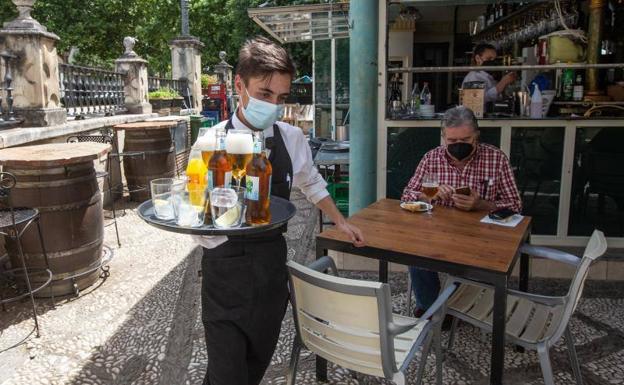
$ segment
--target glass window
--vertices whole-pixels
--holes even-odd
[[[512,128],[511,151],[511,164],[514,171],[518,187],[523,204],[523,214],[533,216],[532,228],[533,234],[556,235],[557,231],[562,165],[564,133],[564,127],[548,127],[544,128]]]
[[[315,41],[315,105],[316,109],[315,116],[315,137],[331,138],[332,127],[331,116],[331,40]],[[336,75],[336,125],[343,125],[349,106],[349,39],[336,39]]]
[[[624,127],[610,127],[608,128],[578,128],[576,133],[574,165],[570,204],[570,213],[568,231],[569,235],[576,236],[589,236],[595,228],[602,230],[606,236],[617,237],[624,237],[624,151],[621,146],[624,141]]]

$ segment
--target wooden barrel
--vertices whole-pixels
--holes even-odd
[[[171,136],[171,128],[176,126],[177,122],[155,122],[149,122],[131,123],[115,126],[116,130],[125,129],[125,135],[123,153],[138,152],[145,154],[136,156],[123,156],[124,171],[128,187],[130,191],[130,199],[139,203],[150,199],[150,181],[159,178],[173,177],[175,173],[175,150]],[[137,187],[145,187],[145,189],[137,189]]]
[[[74,283],[81,290],[91,285],[98,279],[100,272],[97,268],[101,262],[104,232],[101,194],[96,177],[92,159],[78,156],[74,159],[63,158],[59,161],[21,163],[3,162],[4,170],[15,175],[17,183],[10,193],[14,207],[36,207],[40,213],[40,221],[45,247],[53,276],[51,285],[54,296],[74,293]],[[22,246],[28,268],[45,268],[45,263],[36,225],[32,224],[21,238]],[[78,147],[99,151],[103,148],[108,151],[109,146],[95,143],[70,143],[53,145],[63,147],[76,146],[66,153],[76,153]],[[16,243],[7,238],[7,250],[10,256],[12,266],[20,266]],[[49,296],[51,291],[47,288],[37,293],[42,296]],[[42,276],[33,275],[32,279],[37,286]],[[36,151],[31,156],[36,159]],[[73,280],[67,278],[76,276]]]

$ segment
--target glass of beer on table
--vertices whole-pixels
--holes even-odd
[[[428,215],[431,215],[431,210],[434,198],[438,191],[439,187],[439,182],[436,175],[431,173],[427,173],[423,178],[422,185],[422,193],[429,198],[430,204],[427,211]]]
[[[230,164],[232,168],[232,176],[236,181],[236,187],[240,187],[241,180],[245,175],[247,165],[252,158],[253,150],[253,138],[251,132],[248,130],[228,130],[225,142],[227,155]]]

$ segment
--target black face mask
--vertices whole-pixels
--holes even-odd
[[[470,156],[474,148],[473,144],[469,143],[461,142],[456,143],[448,144],[446,149],[451,156],[459,161],[463,160]]]
[[[482,66],[499,66],[500,64],[497,60],[493,59],[495,60],[490,60],[484,61],[482,62]]]
[[[497,81],[500,81],[502,77],[502,72],[500,71],[488,71],[493,78]],[[500,66],[500,62],[496,60],[490,60],[482,62],[482,66]]]

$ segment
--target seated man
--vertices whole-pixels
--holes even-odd
[[[438,204],[468,211],[476,210],[489,211],[505,207],[520,213],[522,204],[508,158],[500,149],[487,144],[479,143],[479,130],[477,120],[471,110],[461,106],[447,110],[442,120],[441,131],[445,144],[426,153],[417,167],[414,175],[404,190],[401,201],[414,201],[422,198],[421,191],[423,178],[427,175],[433,175],[439,182],[439,189],[433,199]],[[440,287],[437,273],[410,266],[410,274],[416,298],[415,316],[420,316],[437,298]],[[470,195],[455,194],[455,189],[466,186],[470,188]]]

